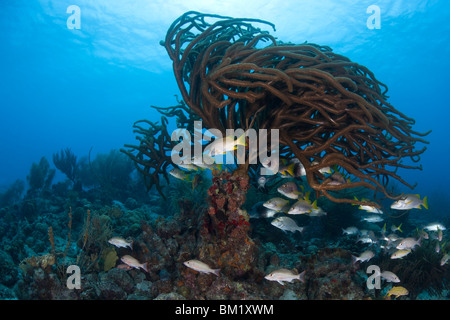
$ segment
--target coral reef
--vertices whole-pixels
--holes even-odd
[[[307,275],[310,280],[307,287],[307,293],[308,299],[319,300],[328,300],[332,299],[347,300],[358,300],[363,299],[366,295],[363,289],[364,285],[362,280],[356,273],[356,268],[352,263],[351,252],[340,248],[324,248],[307,260]]]
[[[448,265],[441,265],[442,254],[449,251],[448,241],[441,234],[418,247],[402,261],[393,260],[381,250],[389,251],[386,228],[373,224],[364,229],[360,220],[361,208],[350,204],[379,205],[373,200],[362,200],[371,189],[393,200],[397,195],[387,191],[387,183],[394,180],[411,187],[396,174],[398,168],[421,169],[401,162],[407,157],[416,163],[426,148],[416,150],[416,143],[428,143],[420,137],[427,135],[412,131],[414,120],[402,114],[386,101],[387,87],[375,78],[371,71],[324,46],[306,43],[299,45],[282,43],[266,32],[254,27],[252,23],[273,24],[255,19],[237,19],[188,11],[171,25],[163,43],[173,63],[175,77],[183,97],[176,106],[165,108],[153,107],[162,114],[160,123],[146,120],[136,121],[133,126],[139,144],[127,144],[125,149],[78,160],[68,147],[53,156],[54,165],[67,176],[67,180],[51,185],[54,173],[45,157],[32,165],[27,180],[30,189],[22,200],[23,185],[18,182],[0,196],[0,298],[34,299],[179,300],[184,299],[237,300],[250,299],[317,300],[378,298],[380,291],[370,292],[366,286],[365,262],[353,263],[352,255],[370,250],[381,269],[396,272],[411,294],[401,299],[415,298],[427,291],[432,294],[448,294]],[[281,142],[280,154],[286,164],[297,158],[295,168],[304,167],[306,179],[297,176],[278,176],[261,192],[252,186],[262,164],[244,163],[218,170],[195,172],[195,179],[174,180],[167,172],[174,166],[170,154],[176,144],[168,133],[168,118],[176,117],[176,126],[195,136],[194,120],[202,120],[206,128],[229,129],[280,129]],[[293,215],[292,221],[301,225],[302,232],[288,233],[260,215],[252,220],[247,210],[257,203],[272,198],[285,177],[304,190],[315,191],[312,196],[323,211]],[[81,288],[70,288],[68,269],[72,266],[79,267]],[[281,268],[296,281],[281,283],[265,276]],[[403,219],[405,234],[414,230],[407,213],[390,219]],[[342,229],[357,224],[355,236],[342,235]],[[191,268],[185,262],[197,260],[210,269]],[[321,171],[331,166],[335,173],[328,175]],[[275,215],[286,215],[282,207]],[[122,245],[109,240],[122,239]],[[338,184],[333,175],[342,177]]]
[[[61,150],[59,154],[54,152],[53,157],[53,162],[56,168],[66,175],[67,178],[74,184],[75,184],[78,177],[78,168],[77,159],[76,155],[72,152],[70,148],[66,148]]]

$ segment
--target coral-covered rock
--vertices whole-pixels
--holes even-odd
[[[340,248],[326,248],[321,250],[315,255],[308,258],[306,275],[308,283],[307,290],[307,295],[309,299],[323,300],[336,299],[350,299],[348,300],[362,299],[364,296],[363,288],[357,284],[356,268],[352,263],[351,252]]]
[[[18,271],[16,267],[16,265],[10,255],[4,251],[0,250],[0,283],[6,286],[10,287],[14,285],[18,279]]]

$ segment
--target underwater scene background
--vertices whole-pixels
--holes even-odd
[[[448,120],[450,115],[447,93],[450,47],[447,1],[263,1],[44,1],[7,0],[0,3],[0,151],[0,300],[68,300],[313,300],[346,299],[448,300],[450,295],[449,236],[450,217]],[[261,175],[268,162],[237,164],[173,163],[170,154],[176,143],[169,138],[177,128],[194,134],[194,120],[201,120],[204,128],[280,129],[279,170],[272,175]],[[240,148],[249,151],[248,140],[225,142],[214,155],[229,154]]]

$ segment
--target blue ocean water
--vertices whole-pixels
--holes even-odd
[[[388,86],[389,102],[402,113],[416,120],[414,130],[420,132],[433,131],[425,139],[430,142],[420,160],[423,170],[399,170],[399,175],[409,183],[418,185],[413,191],[400,185],[400,190],[428,196],[432,207],[428,214],[448,218],[450,207],[448,184],[450,177],[448,165],[450,156],[449,129],[450,107],[448,97],[448,75],[450,71],[450,29],[449,18],[450,2],[442,0],[335,0],[317,1],[313,0],[257,1],[162,0],[112,1],[2,0],[0,6],[0,191],[18,179],[26,180],[31,165],[43,156],[51,161],[53,154],[69,146],[77,156],[86,156],[92,147],[92,157],[135,142],[132,124],[139,119],[159,120],[161,115],[149,106],[153,105],[163,107],[175,105],[179,91],[173,74],[171,61],[160,43],[173,20],[190,10],[236,17],[255,18],[269,21],[276,25],[276,32],[262,25],[276,37],[286,42],[299,43],[306,41],[332,47],[333,51],[369,68],[379,80]],[[372,12],[366,9],[375,4],[380,10],[380,27],[373,29],[367,24]],[[67,10],[72,4],[80,8],[81,25],[74,29],[69,28],[72,12]],[[65,179],[58,171],[56,179]]]
[[[450,175],[446,165],[450,150],[447,135],[449,114],[447,92],[447,76],[450,64],[446,58],[450,52],[447,12],[449,5],[446,1],[320,1],[272,1],[268,5],[256,1],[241,2],[237,1],[135,1],[131,4],[118,1],[77,1],[81,19],[80,29],[68,29],[67,21],[71,15],[67,9],[74,1],[33,1],[7,0],[1,2],[0,19],[0,61],[2,73],[0,88],[1,95],[0,124],[0,185],[6,185],[18,178],[24,179],[32,163],[46,155],[51,160],[51,155],[63,148],[70,147],[76,155],[86,155],[92,146],[92,153],[105,152],[134,141],[131,125],[138,119],[153,119],[160,117],[149,106],[167,106],[176,104],[174,95],[179,93],[171,68],[171,62],[163,47],[159,45],[172,21],[186,11],[193,10],[231,16],[265,19],[275,24],[277,30],[274,34],[278,39],[299,43],[306,41],[330,46],[337,53],[342,54],[372,70],[378,79],[388,85],[391,105],[417,121],[414,129],[420,132],[434,130],[427,138],[431,142],[422,158],[423,171],[409,170],[401,175],[412,184],[418,182],[417,193],[446,192]],[[367,21],[371,15],[366,8],[375,3],[380,9],[381,29],[368,29]]]

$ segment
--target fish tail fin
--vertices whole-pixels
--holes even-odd
[[[130,242],[129,246],[132,251],[133,249],[133,240],[130,240]]]
[[[357,197],[355,196],[354,195],[354,200],[357,201],[359,201]],[[356,205],[358,204],[352,203],[352,205]]]
[[[424,208],[428,210],[428,200],[427,196],[425,196],[422,201],[423,201],[423,204],[422,204]]]
[[[247,145],[246,138],[246,134],[244,133],[238,138],[237,139],[235,144],[236,148],[239,144],[240,145],[245,147]]]
[[[296,163],[293,163],[288,165],[286,170],[289,175],[293,177],[295,176],[294,170],[295,170]]]
[[[317,210],[318,208],[317,203],[317,199],[313,201],[315,202],[312,203],[313,208]]]
[[[145,264],[144,262],[141,266],[144,271],[148,273],[149,273],[149,264],[147,261]]]
[[[305,281],[305,274],[306,270],[304,271],[298,275],[298,280],[299,280],[304,283]]]
[[[352,256],[352,265],[356,264],[357,260],[358,262],[358,257],[357,257],[353,255]]]
[[[222,171],[222,167],[223,169],[222,164],[217,164],[213,167],[217,170]]]
[[[217,275],[215,276],[220,276],[220,269],[212,269],[213,274]]]
[[[397,230],[403,233],[402,228],[401,230],[402,223],[400,223],[400,224],[397,228]]]
[[[304,200],[310,203],[309,197],[310,195],[310,191],[308,191],[305,193]]]

